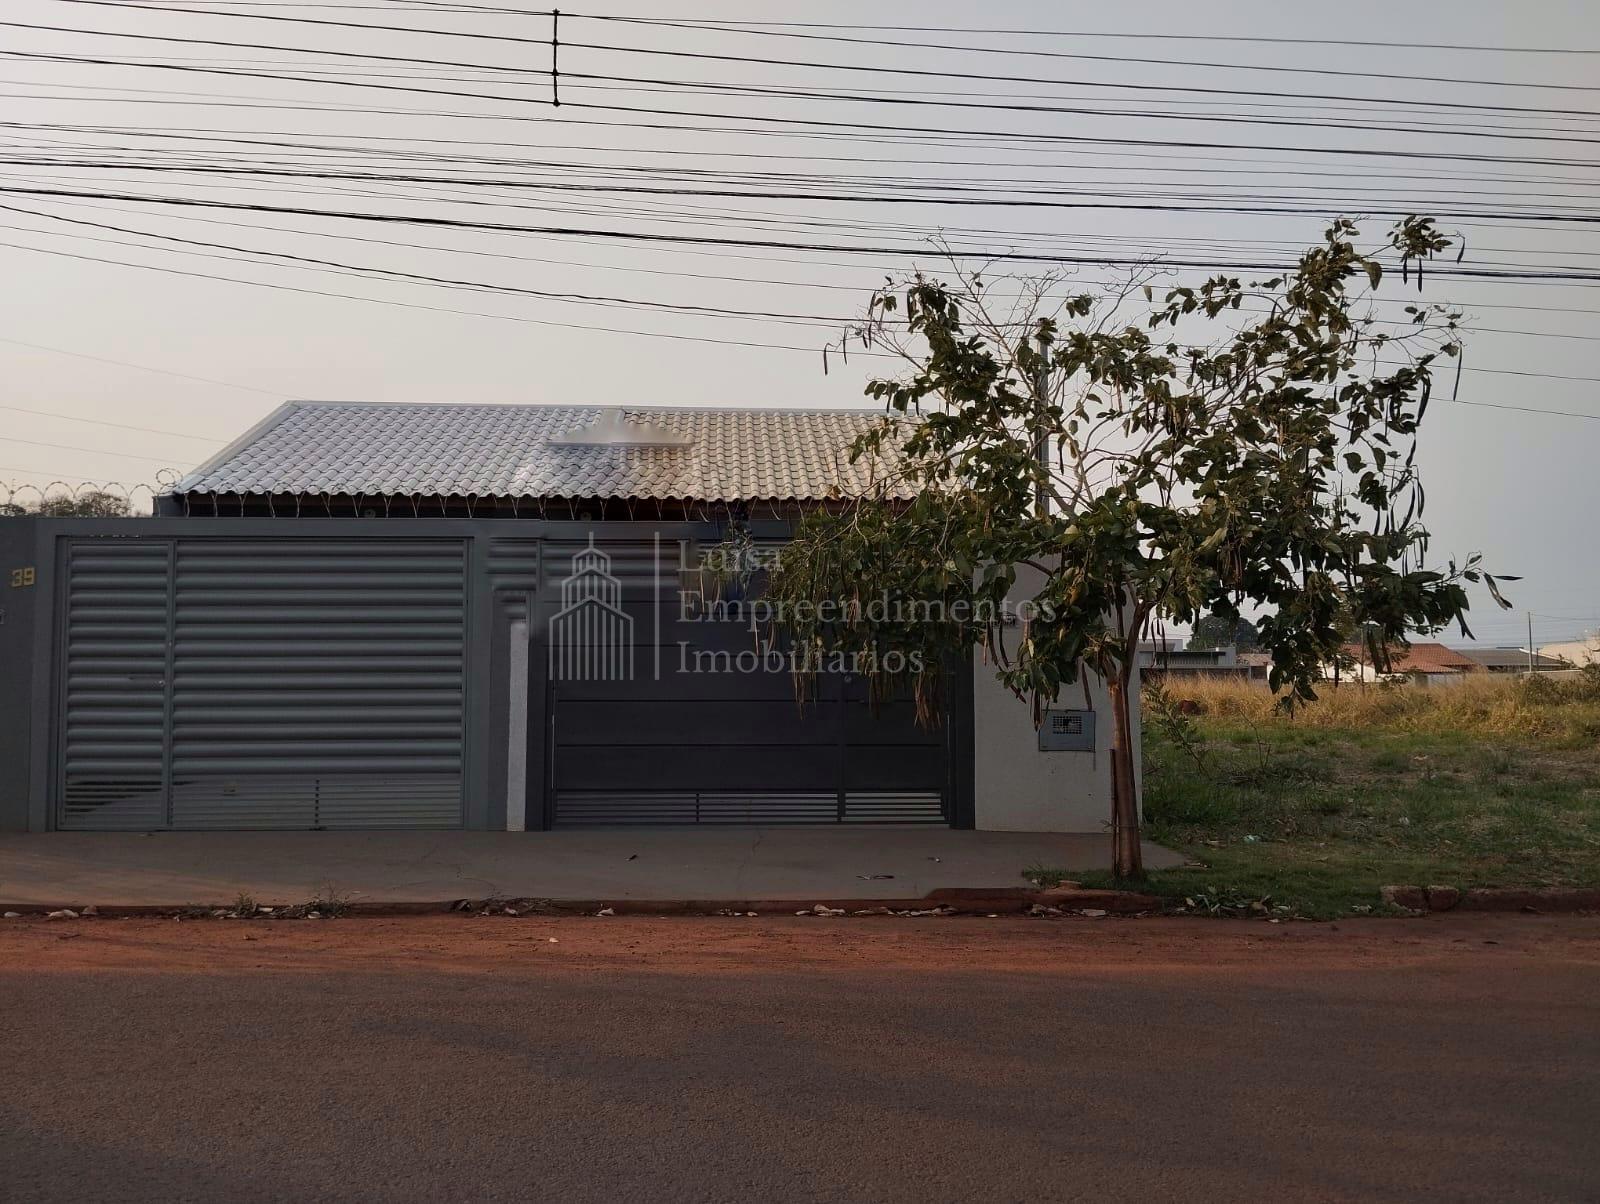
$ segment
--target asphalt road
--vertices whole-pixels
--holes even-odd
[[[15,920],[0,922],[0,1198],[9,1201],[908,1200],[1575,1200],[1600,1198],[1600,920],[1448,917],[1326,926],[1195,920],[434,918],[333,921]]]

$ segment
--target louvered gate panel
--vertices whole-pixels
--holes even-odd
[[[405,828],[461,826],[466,605],[464,545],[459,541],[386,540],[196,540],[177,541],[173,714],[173,827],[186,828]]]
[[[167,701],[169,572],[170,542],[131,540],[72,541],[66,551],[67,594],[63,665],[58,827],[66,829],[145,829],[165,827],[164,720]]]
[[[546,770],[555,827],[703,824],[949,824],[945,792],[948,758],[945,729],[925,730],[914,722],[914,708],[905,700],[870,708],[863,683],[826,677],[811,705],[801,709],[783,659],[768,664],[743,602],[760,595],[761,573],[739,588],[726,581],[709,598],[697,593],[711,584],[673,538],[657,541],[549,541],[544,549],[540,612],[551,660],[547,681]],[[574,648],[613,649],[624,641],[631,656],[621,661],[571,655]],[[618,624],[583,620],[584,608],[623,613]],[[610,588],[569,590],[585,574]]]

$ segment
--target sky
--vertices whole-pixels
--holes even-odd
[[[1600,142],[1600,11],[1583,4],[1341,5],[1336,24],[1322,7],[1275,4],[1094,6],[1024,3],[639,4],[616,0],[560,18],[560,108],[551,105],[552,20],[531,2],[10,0],[0,20],[0,485],[150,481],[196,464],[286,399],[866,407],[862,386],[883,361],[820,355],[885,275],[939,265],[930,237],[973,251],[1193,263],[1286,262],[1341,213],[1378,237],[1398,212],[1432,213],[1467,242],[1462,268],[1513,274],[1484,280],[1436,275],[1422,295],[1468,314],[1464,369],[1428,414],[1420,456],[1436,560],[1482,552],[1491,571],[1517,576],[1508,613],[1474,595],[1474,633],[1493,644],[1546,643],[1600,627],[1600,557],[1595,556],[1600,464],[1600,286],[1531,275],[1600,275],[1594,187]],[[1392,280],[1381,303],[1397,316],[1416,296]],[[1118,270],[1089,264],[1074,279],[1091,290]],[[523,228],[491,230],[370,219],[377,216]],[[1163,268],[1197,282],[1205,269]]]

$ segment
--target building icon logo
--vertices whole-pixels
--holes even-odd
[[[611,557],[596,547],[592,533],[588,545],[573,556],[570,574],[561,582],[561,608],[550,618],[548,647],[550,679],[557,681],[605,681],[632,680],[634,667],[633,620],[621,607],[621,582],[610,572]]]

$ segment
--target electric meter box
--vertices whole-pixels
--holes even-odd
[[[1087,710],[1053,709],[1045,710],[1038,732],[1038,749],[1045,752],[1068,751],[1093,751],[1095,747],[1095,712]]]

